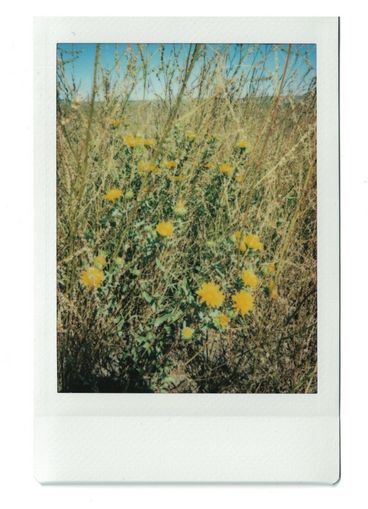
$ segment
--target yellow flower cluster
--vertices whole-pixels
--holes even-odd
[[[122,196],[122,190],[115,188],[111,188],[113,189],[108,190],[105,195],[105,199],[111,202],[114,202]]]
[[[93,261],[94,265],[89,267],[81,272],[80,281],[84,286],[91,289],[95,289],[99,288],[102,284],[105,278],[105,276],[102,270],[106,263],[107,262],[105,254],[101,253],[95,257]]]
[[[164,162],[164,166],[168,169],[173,169],[177,166],[177,162],[174,160],[167,160]]]
[[[256,290],[260,283],[259,278],[253,270],[249,268],[241,272],[241,278],[244,285],[243,289],[231,295],[232,307],[234,311],[229,312],[230,316],[218,310],[225,302],[225,296],[219,285],[211,281],[203,283],[196,293],[201,303],[215,309],[212,316],[213,321],[220,329],[226,329],[229,325],[231,317],[237,312],[243,317],[254,310],[255,300],[252,290]],[[106,257],[103,253],[94,258],[94,265],[87,268],[81,273],[80,282],[89,289],[98,289],[103,283],[105,276],[103,269],[106,264]],[[258,235],[250,233],[245,235],[239,230],[234,232],[231,238],[242,253],[250,249],[256,251],[261,251],[265,248]],[[124,144],[131,148],[142,146],[154,146],[157,142],[152,138],[146,138],[126,134],[123,138]],[[172,237],[174,233],[174,224],[170,221],[161,221],[156,226],[156,232],[162,237]],[[150,160],[139,160],[137,167],[140,174],[158,173],[158,166]],[[234,172],[234,166],[227,162],[215,166],[214,162],[209,162],[204,165],[208,169],[218,168],[219,172],[230,177]],[[186,201],[179,197],[172,212],[178,216],[184,216],[187,212]],[[122,196],[123,190],[113,188],[108,190],[104,196],[107,201],[114,202]],[[268,289],[270,297],[275,300],[278,296],[278,291],[274,279],[268,281]],[[192,328],[185,325],[181,330],[181,337],[186,340],[191,339],[196,331]],[[160,163],[161,168],[173,170],[177,167],[177,161],[173,159],[167,159]],[[272,275],[275,271],[275,263],[269,263],[263,268],[264,274]],[[182,175],[167,175],[172,182],[182,182],[189,177]],[[247,149],[249,145],[246,139],[240,139],[237,143],[237,147],[241,149]],[[196,133],[188,131],[184,134],[188,140],[193,142],[196,138]],[[244,174],[237,174],[234,179],[239,183],[244,182],[245,178]],[[113,118],[109,124],[114,127],[118,127],[122,121]],[[127,198],[132,199],[135,195],[131,189],[124,193]],[[116,263],[119,267],[124,261],[120,258],[115,258]],[[216,247],[215,241],[208,241],[207,246]],[[153,189],[146,187],[142,188],[142,192],[149,192]]]
[[[275,273],[276,268],[275,267],[275,263],[271,262],[269,264],[268,262],[264,268],[264,272],[267,274],[271,274]]]
[[[238,230],[236,231],[232,234],[230,238],[232,241],[232,242],[236,243],[240,241],[241,236],[241,232],[242,231]]]
[[[156,143],[155,139],[151,138],[144,138],[140,136],[134,136],[130,134],[127,134],[123,136],[123,140],[124,144],[131,148],[134,148],[140,146],[154,146]]]
[[[89,267],[81,273],[80,280],[81,283],[88,288],[92,289],[96,289],[101,286],[103,282],[105,277],[103,271],[97,267],[91,266],[93,267]]]
[[[239,244],[239,248],[241,252],[245,252],[248,248],[255,250],[261,250],[261,252],[264,248],[263,244],[260,240],[259,236],[254,234],[249,234],[245,236],[240,240]]]
[[[230,321],[229,315],[228,317],[225,313],[220,313],[217,317],[217,321],[218,325],[222,328],[226,328],[228,325]]]
[[[193,334],[194,334],[194,329],[193,329],[189,327],[184,327],[182,330],[182,338],[187,340],[192,338]]]
[[[212,282],[203,283],[197,292],[201,302],[213,308],[218,308],[223,304],[225,297],[218,285]],[[254,306],[254,299],[252,295],[244,290],[242,290],[232,296],[234,310],[243,316],[253,310]],[[226,327],[229,322],[229,317],[224,314],[220,314],[217,318],[218,324],[222,327]]]
[[[228,163],[224,163],[219,166],[219,169],[221,173],[226,175],[230,175],[233,173],[233,169],[234,169],[232,165]]]
[[[111,119],[110,120],[110,125],[112,128],[116,128],[120,126],[121,122],[121,120],[119,119],[113,118]]]
[[[255,251],[259,250],[263,252],[264,246],[261,241],[259,236],[254,234],[249,234],[242,236],[242,233],[239,229],[232,234],[230,238],[233,242],[237,244],[241,252],[245,252],[249,247]]]
[[[140,174],[153,172],[158,169],[157,168],[157,167],[152,161],[148,161],[142,160],[138,162],[138,170]]]
[[[244,290],[241,290],[232,297],[234,309],[243,316],[244,316],[248,313],[253,310],[254,306],[254,299],[252,295],[248,292]]]
[[[240,139],[237,144],[238,148],[243,149],[245,149],[249,147],[249,144],[247,140],[245,139]]]
[[[219,285],[212,282],[204,283],[201,287],[197,292],[197,293],[200,298],[201,302],[206,304],[211,307],[215,308],[220,307],[223,303],[225,298],[223,293],[221,291]]]
[[[224,313],[221,313],[215,317],[215,324],[222,329],[226,329],[229,324],[230,320],[230,317]],[[181,330],[181,337],[186,340],[191,340],[195,332],[193,328],[186,326]]]
[[[160,222],[156,227],[156,232],[160,235],[164,237],[169,237],[173,235],[174,231],[174,227],[171,221],[164,221],[164,222]]]
[[[257,287],[259,283],[259,279],[255,273],[251,270],[244,270],[242,274],[242,279],[244,283],[244,285],[254,289],[257,288]]]

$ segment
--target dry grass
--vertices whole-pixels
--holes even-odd
[[[117,57],[114,69],[103,69],[97,44],[92,87],[88,101],[78,101],[76,88],[66,74],[67,60],[75,55],[61,55],[58,64],[58,119],[57,123],[58,203],[58,390],[69,392],[217,392],[284,393],[317,392],[316,283],[316,118],[315,83],[303,94],[291,87],[295,50],[289,46],[279,72],[269,75],[261,58],[254,58],[253,64],[245,66],[241,59],[233,62],[225,46],[214,52],[207,46],[193,45],[185,56],[160,54],[160,65],[154,68],[144,45]],[[196,292],[205,281],[218,284],[226,300],[216,309],[201,303]],[[233,307],[232,296],[243,289],[254,298],[254,308],[242,316]],[[103,281],[91,288],[79,281],[84,270],[94,266],[102,272]],[[247,234],[258,235],[265,249],[242,248],[241,239]],[[245,287],[240,274],[247,268],[258,276],[257,288]],[[173,236],[161,237],[155,230],[161,221],[170,221],[174,228]],[[156,140],[154,145],[139,143],[134,147],[127,146],[125,135]],[[148,95],[156,75],[160,81],[160,98]],[[123,194],[112,203],[105,196],[109,189],[120,189]],[[219,326],[217,316],[221,311],[231,319],[226,329]],[[139,161],[151,161],[154,167],[140,172]],[[183,327],[190,327],[194,332],[190,339],[182,338]],[[131,101],[135,89],[142,92],[142,101]],[[223,162],[233,167],[229,175],[220,171]],[[176,168],[166,168],[166,160],[176,160]],[[239,140],[247,140],[247,148],[238,148]],[[272,83],[274,94],[269,96],[266,85]],[[174,210],[181,199],[185,211]],[[271,49],[277,56],[285,50],[276,47]],[[275,265],[275,272],[266,269],[271,262]],[[236,231],[241,231],[240,241],[233,236]],[[106,257],[98,263],[94,258],[99,255]],[[122,59],[129,63],[121,69]]]

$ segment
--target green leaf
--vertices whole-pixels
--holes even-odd
[[[148,304],[151,304],[153,300],[151,296],[145,291],[143,291],[142,294],[143,297]]]
[[[179,319],[183,314],[183,312],[179,310],[175,310],[160,316],[155,320],[154,325],[155,329],[161,325],[166,322],[171,323],[173,323]]]
[[[165,269],[159,259],[160,258],[156,258],[155,262],[156,262],[157,267],[163,272],[165,271]]]
[[[159,327],[159,326],[165,322],[169,321],[170,317],[171,317],[171,313],[167,313],[167,314],[162,315],[155,320],[154,325],[155,328]]]
[[[172,313],[171,315],[170,322],[172,322],[172,323],[178,320],[183,314],[183,312],[179,310],[176,310],[178,311]]]

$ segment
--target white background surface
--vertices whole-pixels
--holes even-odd
[[[321,9],[319,1],[309,1],[304,10],[297,7],[295,1],[257,4],[257,11],[245,2],[243,8],[237,8],[228,1],[217,8],[212,1],[202,5],[187,0],[181,5],[159,6],[159,2],[143,2],[129,7],[121,2],[104,2],[104,10],[90,2],[84,6],[65,0],[54,8],[45,2],[7,4],[8,13],[3,9],[0,25],[1,43],[0,85],[1,89],[0,117],[1,225],[0,273],[1,295],[0,383],[2,410],[0,441],[1,486],[0,501],[1,507],[76,508],[122,506],[171,508],[241,506],[264,508],[305,508],[330,506],[336,508],[364,506],[367,502],[366,482],[368,449],[367,372],[368,346],[367,318],[368,200],[368,171],[367,42],[366,16],[358,2],[350,2],[348,8],[336,0],[330,8]],[[293,486],[86,486],[41,487],[32,477],[32,357],[33,337],[32,280],[33,270],[32,247],[33,226],[32,219],[32,15],[150,15],[318,15],[342,15],[342,78],[341,82],[342,196],[342,480],[335,487]]]

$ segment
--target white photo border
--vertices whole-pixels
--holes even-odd
[[[339,477],[339,145],[338,93],[339,45],[339,18],[158,18],[35,18],[35,79],[34,96],[35,112],[36,294],[35,369],[35,476],[41,482],[217,482],[336,482]],[[314,394],[76,394],[57,393],[56,317],[56,44],[68,42],[101,43],[136,42],[147,43],[194,42],[217,43],[312,43],[317,45],[317,176],[318,392]]]

